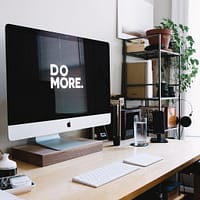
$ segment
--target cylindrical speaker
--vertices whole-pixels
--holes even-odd
[[[120,145],[121,133],[121,123],[120,125],[121,121],[121,106],[120,101],[117,101],[117,103],[113,103],[112,106],[111,117],[112,129],[113,145],[116,146]]]

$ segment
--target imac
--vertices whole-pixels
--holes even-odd
[[[89,39],[47,31],[30,28],[11,24],[7,24],[5,28],[6,34],[6,63],[7,85],[7,103],[8,125],[8,136],[11,141],[19,140],[29,138],[35,138],[38,143],[49,146],[51,148],[59,150],[65,147],[63,139],[59,134],[60,133],[105,125],[110,123],[110,68],[109,45],[107,42]]]

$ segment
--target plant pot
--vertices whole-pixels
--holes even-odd
[[[153,37],[148,37],[148,38],[150,45],[150,46],[154,46],[154,47],[158,48],[159,40],[158,34],[161,34],[161,48],[164,49],[168,49],[170,40],[171,38],[171,30],[169,29],[152,29],[147,31],[146,30],[146,34],[147,36],[151,36]],[[154,35],[156,36],[153,36]]]

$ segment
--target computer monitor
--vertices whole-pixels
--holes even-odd
[[[68,35],[9,24],[7,24],[5,29],[6,33],[6,60],[7,82],[7,102],[8,124],[8,134],[9,140],[13,141],[28,138],[37,138],[38,141],[43,141],[43,136],[49,136],[56,139],[60,139],[59,133],[77,130],[104,125],[110,124],[110,67],[109,44],[108,42],[94,40]]]

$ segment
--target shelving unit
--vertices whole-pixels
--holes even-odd
[[[178,107],[177,105],[178,115],[179,120],[180,118],[180,79],[175,83],[171,84],[170,85],[176,88],[176,96],[174,97],[163,97],[161,92],[162,74],[161,67],[162,69],[162,58],[167,57],[179,57],[179,62],[178,73],[180,78],[180,55],[180,54],[169,50],[165,50],[161,49],[161,36],[160,34],[156,35],[154,35],[158,37],[158,48],[153,50],[148,50],[133,52],[127,52],[127,48],[126,44],[127,42],[131,42],[137,39],[148,39],[148,37],[140,37],[123,40],[123,48],[122,52],[123,56],[122,73],[122,95],[124,96],[125,100],[125,108],[126,106],[126,100],[130,100],[133,101],[138,100],[143,101],[145,102],[145,106],[149,106],[149,101],[154,101],[158,102],[158,110],[162,110],[162,103],[167,101],[172,100],[178,101]],[[149,60],[156,59],[157,61],[157,81],[149,84],[137,84],[139,83],[129,84],[127,82],[127,59],[128,55],[130,57],[141,58],[145,60]],[[157,96],[140,98],[131,98],[127,96],[127,88],[134,87],[144,87],[147,86],[157,87]],[[180,125],[177,125],[177,130],[178,130],[177,134],[179,140],[181,138],[180,131]],[[169,129],[164,130],[167,131],[165,132],[169,131]],[[171,129],[170,130],[174,130],[174,129],[175,128]]]

